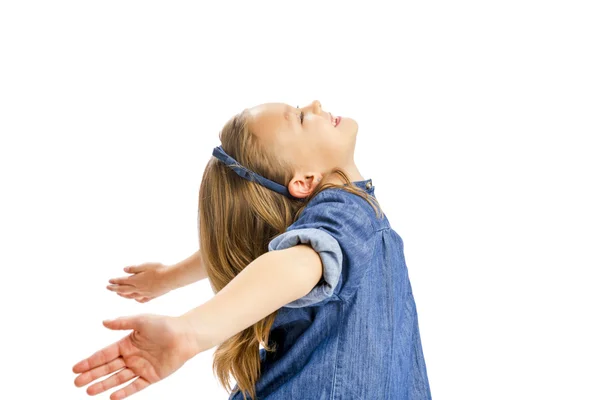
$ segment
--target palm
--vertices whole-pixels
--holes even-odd
[[[163,350],[160,346],[153,345],[152,341],[140,334],[134,332],[117,342],[118,350],[124,362],[125,367],[131,369],[134,375],[144,379],[150,383],[154,383],[166,377],[179,367],[173,368],[169,355],[168,350]]]
[[[161,316],[145,315],[140,317],[135,329],[131,334],[108,346],[74,366],[73,372],[82,372],[75,380],[76,386],[82,386],[96,379],[114,372],[119,371],[103,381],[95,383],[86,390],[92,396],[124,383],[135,377],[139,377],[127,386],[111,394],[111,400],[122,399],[143,389],[148,386],[165,378],[181,367],[190,357],[192,343],[182,336],[173,318]]]

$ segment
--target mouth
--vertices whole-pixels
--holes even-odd
[[[330,117],[332,125],[335,127],[337,127],[341,121],[341,117],[340,116],[334,117],[330,112]]]

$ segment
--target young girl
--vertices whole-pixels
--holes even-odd
[[[200,251],[172,267],[150,263],[124,269],[134,275],[110,280],[109,288],[122,296],[143,302],[207,276],[216,295],[204,304],[178,317],[144,314],[103,322],[107,328],[135,330],[128,336],[74,365],[77,387],[119,370],[117,374],[90,386],[87,391],[91,396],[138,377],[134,382],[112,394],[110,399],[122,399],[166,377],[196,354],[216,346],[213,368],[232,399],[365,399],[431,399],[431,395],[420,337],[417,313],[403,252],[403,242],[380,210],[372,180],[363,178],[353,160],[358,126],[352,118],[332,116],[316,101],[301,109],[280,103],[269,103],[246,109],[229,120],[220,133],[221,146],[216,147],[203,175],[199,196],[198,220]],[[238,384],[232,390],[228,380],[232,375]]]

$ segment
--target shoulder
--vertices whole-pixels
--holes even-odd
[[[342,290],[341,282],[348,279],[353,280],[370,264],[373,256],[373,242],[376,237],[373,223],[367,210],[359,203],[365,200],[354,194],[347,192],[343,189],[331,188],[317,194],[305,207],[296,221],[292,224],[282,233],[271,240],[268,246],[268,251],[283,250],[302,244],[307,244],[319,255],[322,263],[322,279],[307,295],[290,303],[286,307],[302,307],[332,300],[340,297]],[[353,284],[348,287],[352,290]]]
[[[301,226],[305,226],[310,225],[316,228],[319,227],[336,231],[345,231],[351,234],[354,233],[363,237],[375,231],[372,218],[365,204],[370,207],[364,199],[354,194],[338,188],[331,188],[323,191],[316,195],[306,206],[295,223],[291,224],[290,229],[296,229]]]

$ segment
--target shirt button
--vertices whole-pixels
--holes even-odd
[[[372,187],[372,182],[370,181],[369,180],[366,184],[366,187],[369,191]]]

